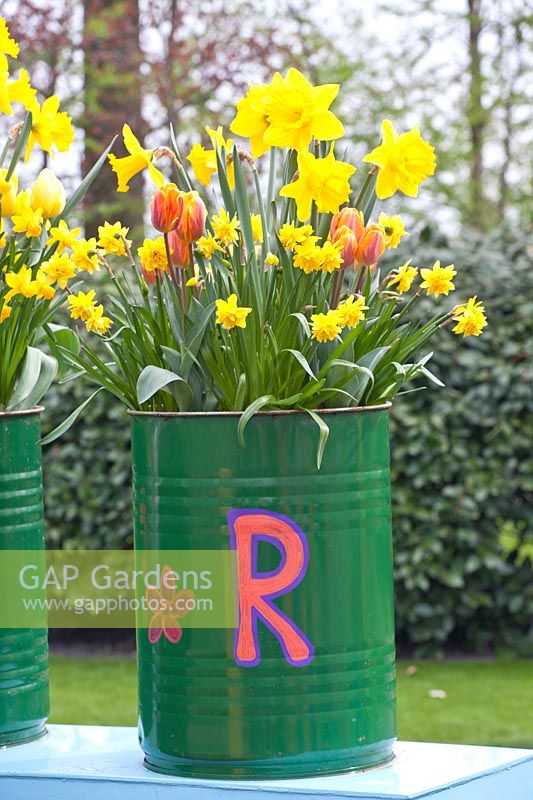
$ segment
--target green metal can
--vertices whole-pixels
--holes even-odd
[[[243,450],[237,439],[238,413],[165,414],[132,412],[132,430],[135,545],[138,550],[236,550],[239,569],[238,600],[240,616],[237,630],[187,628],[177,643],[162,637],[153,643],[145,629],[138,629],[139,733],[147,767],[155,771],[182,776],[229,778],[286,778],[343,772],[388,762],[395,739],[395,663],[388,406],[319,412],[331,430],[320,470],[316,466],[318,432],[316,424],[305,412],[289,411],[256,414],[246,429],[246,446]]]
[[[0,550],[44,550],[44,526],[40,434],[40,407],[31,411],[0,413]],[[45,724],[49,709],[48,680],[48,638],[46,629],[0,629],[0,746],[19,744],[40,737],[45,731]],[[0,581],[2,578],[2,559],[0,554]]]

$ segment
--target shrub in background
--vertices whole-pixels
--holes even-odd
[[[531,321],[533,317],[533,292],[527,293],[531,273],[530,254],[524,234],[502,229],[482,238],[466,237],[456,244],[425,227],[415,244],[411,235],[408,247],[418,267],[432,264],[437,253],[443,264],[455,263],[457,268],[474,273],[469,284],[477,286],[486,306],[490,324],[482,337],[463,343],[444,330],[431,367],[447,385],[446,391],[432,389],[398,398],[393,409],[393,484],[398,638],[401,646],[429,655],[445,648],[473,652],[503,647],[522,652],[527,646],[533,610],[532,565],[530,558],[515,558],[512,549],[528,553],[533,485],[531,456],[532,420]],[[49,546],[54,547],[120,548],[132,546],[129,440],[129,421],[123,408],[111,398],[99,395],[81,422],[44,451],[45,491]],[[92,388],[67,384],[50,394],[45,422],[50,430],[75,407]],[[395,266],[402,263],[401,245],[393,254]]]
[[[437,248],[447,263],[455,262],[457,269],[472,272],[472,281],[485,301],[489,323],[485,336],[458,347],[455,338],[443,331],[443,341],[432,362],[433,369],[446,385],[446,391],[432,390],[400,398],[394,406],[392,449],[398,640],[423,652],[445,647],[477,652],[500,646],[521,650],[527,646],[533,611],[532,563],[524,557],[519,565],[505,549],[502,537],[511,533],[522,546],[531,528],[533,484],[531,450],[532,432],[532,343],[533,293],[526,290],[531,284],[531,251],[524,236],[503,229],[490,236],[465,238],[455,246],[425,228],[416,249],[419,264],[431,263]]]

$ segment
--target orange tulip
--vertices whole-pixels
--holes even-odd
[[[329,237],[333,242],[338,241],[339,233],[343,227],[348,228],[359,241],[364,231],[364,219],[362,214],[358,209],[346,207],[333,214],[330,225]]]
[[[175,227],[177,235],[183,243],[190,244],[196,241],[205,234],[205,224],[207,216],[207,208],[197,192],[192,191],[183,195],[183,208]]]
[[[168,241],[171,253],[171,260],[174,267],[180,268],[184,268],[190,265],[190,249],[188,244],[179,238],[176,230],[172,230],[168,235]]]
[[[174,229],[182,212],[184,203],[183,192],[180,192],[175,184],[171,183],[167,183],[162,186],[153,193],[151,200],[151,221],[155,229],[163,233],[167,233]]]
[[[355,256],[355,264],[373,267],[382,255],[386,247],[382,229],[379,225],[372,224],[365,229],[359,242]]]

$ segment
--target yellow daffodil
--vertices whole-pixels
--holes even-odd
[[[240,224],[236,214],[230,219],[227,209],[221,208],[218,215],[214,215],[211,220],[212,229],[215,236],[219,242],[225,245],[229,245],[237,243],[239,238],[239,230]]]
[[[196,245],[198,251],[205,259],[211,259],[215,252],[224,252],[224,250],[209,231],[206,235],[197,240]]]
[[[56,216],[62,212],[65,206],[66,200],[66,194],[65,189],[62,183],[50,169],[46,168],[41,171],[32,187],[30,201],[31,205],[34,210],[40,209],[45,219],[49,219]]]
[[[271,145],[264,141],[264,135],[268,127],[268,107],[271,91],[270,86],[259,84],[250,87],[245,97],[237,102],[237,113],[229,129],[234,133],[250,140],[252,156],[258,158],[270,149]]]
[[[85,323],[87,331],[102,335],[106,333],[113,323],[112,320],[104,315],[104,309],[102,305],[96,305],[91,308],[86,320]]]
[[[314,314],[311,317],[312,329],[312,337],[320,342],[333,341],[342,331],[342,327],[339,318],[338,312],[334,310],[330,310],[325,315],[324,313]]]
[[[368,308],[365,304],[365,297],[356,297],[351,295],[337,307],[337,317],[341,326],[351,328],[355,327],[359,322],[365,319],[365,312]]]
[[[56,252],[51,256],[49,260],[45,262],[40,266],[43,273],[52,284],[57,283],[60,288],[65,289],[69,280],[75,276],[75,265],[70,256],[66,253],[61,253]]]
[[[313,231],[311,224],[299,226],[299,227],[292,223],[285,223],[280,229],[278,233],[279,238],[282,245],[285,249],[290,251],[294,250],[295,246],[304,242],[308,237],[312,235]]]
[[[14,173],[9,180],[6,180],[7,173],[7,169],[0,169],[0,217],[10,217],[15,213],[15,209],[18,186],[18,179]]]
[[[423,281],[419,286],[426,289],[428,295],[438,296],[442,294],[447,295],[451,291],[455,289],[453,282],[453,278],[457,274],[453,264],[445,267],[441,266],[440,261],[437,260],[431,269],[421,269],[421,274]]]
[[[273,253],[269,251],[266,256],[265,259],[265,263],[270,267],[277,267],[279,264],[279,258]]]
[[[96,305],[95,300],[95,290],[91,290],[85,294],[82,290],[76,294],[70,294],[68,297],[68,302],[70,309],[70,315],[72,319],[80,319],[87,322],[94,310]]]
[[[383,140],[380,145],[364,157],[363,161],[373,164],[379,168],[376,184],[376,193],[378,198],[385,199],[394,195],[397,190],[411,197],[416,197],[418,193],[418,187],[420,183],[435,172],[436,160],[433,147],[421,137],[419,130],[415,128],[401,135],[396,132],[391,121],[386,119],[382,123]]]
[[[453,312],[453,317],[457,324],[453,330],[453,332],[459,335],[461,334],[465,337],[473,335],[478,337],[487,323],[485,308],[482,301],[477,301],[477,295],[468,300],[466,305],[462,305],[455,308]]]
[[[201,276],[199,268],[197,264],[194,264],[194,275],[186,281],[186,286],[191,288],[203,285],[203,280]]]
[[[98,226],[98,246],[105,254],[123,256],[127,255],[126,244],[129,248],[131,241],[126,238],[130,228],[124,227],[120,221],[113,223],[105,222],[103,226]]]
[[[51,284],[48,276],[44,270],[40,269],[37,272],[35,279],[36,289],[36,295],[47,300],[51,300],[54,297],[56,290]]]
[[[17,195],[15,202],[14,212],[11,218],[13,225],[13,233],[23,233],[28,237],[36,237],[40,235],[43,223],[43,216],[40,209],[35,210],[31,207],[30,194],[27,189]]]
[[[234,174],[234,168],[232,157],[233,141],[224,139],[222,126],[219,126],[215,131],[208,126],[205,129],[211,141],[212,149],[206,149],[200,144],[196,143],[188,154],[187,159],[191,164],[196,178],[204,187],[210,183],[212,175],[217,172],[217,165],[216,148],[221,151],[225,148],[226,156],[226,173],[229,186],[233,190],[235,185]]]
[[[11,298],[17,295],[21,295],[27,298],[34,297],[37,291],[37,287],[33,278],[31,269],[26,265],[22,265],[17,272],[6,271],[5,276],[5,283],[10,288],[4,298],[4,302],[8,303]]]
[[[204,146],[199,143],[195,143],[189,152],[187,159],[191,165],[196,179],[204,186],[209,185],[212,175],[217,171],[216,162],[216,157],[213,159],[214,150],[207,150]]]
[[[418,268],[410,266],[412,259],[410,259],[399,267],[397,273],[388,281],[387,286],[389,287],[397,285],[397,290],[401,295],[409,290],[418,272]]]
[[[336,212],[342,204],[348,200],[350,193],[349,178],[355,173],[355,166],[336,160],[332,151],[324,158],[316,158],[312,153],[302,152],[298,154],[298,176],[296,180],[284,186],[280,191],[280,196],[293,198],[296,202],[298,219],[303,222],[309,218],[313,200],[319,212],[332,213]]]
[[[166,251],[164,238],[159,236],[156,240],[144,239],[143,245],[139,247],[137,251],[141,264],[148,273],[158,270],[163,271],[168,271],[169,267]]]
[[[58,245],[56,252],[60,254],[67,250],[72,250],[75,246],[78,237],[81,233],[81,227],[70,229],[64,219],[59,221],[57,226],[51,228],[49,232],[50,236],[47,242],[47,246],[57,243]]]
[[[329,108],[338,93],[339,84],[331,84],[314,87],[299,70],[290,68],[284,78],[277,72],[270,85],[252,86],[247,94],[237,105],[237,113],[230,127],[233,133],[250,139],[253,157],[257,157],[273,146],[293,148],[299,151],[306,151],[312,139],[335,140],[343,135],[344,129],[341,123]]]
[[[19,46],[11,36],[5,19],[0,16],[0,71],[7,71],[8,67],[6,56],[17,58],[19,54]]]
[[[301,269],[306,275],[321,268],[322,258],[322,248],[317,244],[318,236],[308,236],[303,242],[295,246],[294,250],[293,267]]]
[[[0,310],[0,324],[1,324],[8,319],[11,315],[12,311],[12,307],[7,304],[9,303],[5,302],[4,302]]]
[[[135,175],[147,168],[150,176],[155,185],[159,187],[163,185],[165,181],[164,175],[155,166],[153,162],[154,150],[148,150],[143,148],[139,141],[133,133],[129,125],[125,124],[122,131],[123,135],[124,145],[129,155],[122,157],[118,157],[113,154],[108,156],[112,169],[116,174],[118,182],[117,192],[125,192],[129,191],[129,183]]]
[[[246,328],[246,318],[251,312],[252,308],[240,307],[237,304],[237,298],[236,294],[231,294],[227,300],[220,299],[216,300],[216,323],[222,325],[226,330],[230,330],[235,327]]]
[[[19,54],[19,46],[15,40],[11,36],[5,18],[0,17],[0,53],[8,55],[14,58],[17,58]]]
[[[388,249],[396,249],[401,240],[406,234],[405,226],[401,216],[399,215],[388,215],[382,212],[379,216],[378,223],[382,230],[385,244]]]
[[[71,257],[78,271],[85,271],[91,274],[100,269],[100,259],[97,250],[97,244],[95,236],[88,239],[82,238],[77,240],[73,245]]]
[[[13,114],[12,103],[20,103],[26,110],[30,110],[34,106],[35,102],[36,91],[31,85],[29,76],[26,70],[21,69],[17,79],[8,81],[8,72],[0,70],[0,112],[9,115]]]
[[[67,152],[74,139],[74,131],[71,118],[67,113],[59,111],[60,103],[59,98],[54,95],[45,100],[41,107],[36,100],[30,109],[32,113],[32,128],[28,140],[25,157],[27,162],[36,143],[46,152],[51,153],[54,146],[59,152]]]
[[[329,108],[339,91],[339,84],[330,84],[313,87],[301,72],[291,67],[284,78],[277,72],[271,84],[268,105],[268,127],[264,135],[264,141],[271,146],[293,148],[299,151],[306,151],[312,139],[321,140],[334,140],[340,138],[344,133],[343,125]]]
[[[340,268],[343,262],[342,253],[342,240],[335,243],[328,240],[327,239],[321,247],[321,253],[320,270],[330,273]]]
[[[251,223],[253,238],[256,243],[261,244],[263,243],[263,229],[261,217],[259,214],[251,214]]]

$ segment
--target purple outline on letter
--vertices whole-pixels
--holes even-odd
[[[278,640],[285,658],[290,665],[297,667],[303,667],[307,665],[313,660],[315,653],[313,644],[309,639],[288,616],[281,611],[271,600],[288,593],[302,581],[306,574],[309,561],[309,548],[306,536],[302,529],[290,517],[268,510],[267,509],[230,509],[227,514],[227,520],[229,528],[231,549],[237,552],[237,543],[235,529],[235,522],[239,517],[258,514],[277,519],[287,524],[297,535],[303,545],[304,561],[303,566],[300,572],[292,582],[281,590],[267,595],[261,595],[262,600],[271,607],[275,614],[284,619],[299,637],[305,642],[309,649],[309,655],[306,659],[299,661],[294,661],[288,652],[283,639],[272,625],[253,606],[251,623],[252,635],[257,656],[253,661],[241,661],[237,656],[237,647],[241,618],[241,610],[239,601],[239,622],[235,632],[234,641],[234,659],[237,664],[244,667],[250,667],[258,665],[261,661],[261,654],[258,639],[258,630],[257,623],[259,618]],[[266,578],[275,576],[282,570],[286,562],[286,550],[276,538],[268,534],[260,533],[252,533],[252,578]],[[275,545],[283,557],[278,568],[272,572],[260,574],[257,570],[257,558],[258,548],[256,543],[260,540],[266,541]]]

